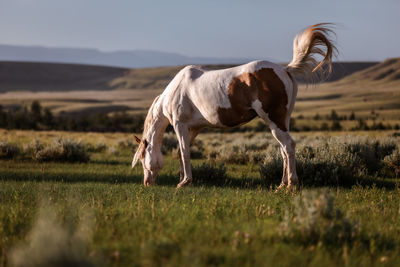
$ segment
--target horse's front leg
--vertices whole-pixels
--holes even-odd
[[[188,127],[183,123],[179,122],[175,122],[174,125],[174,129],[176,133],[179,145],[180,156],[181,162],[181,166],[183,170],[183,180],[181,177],[181,180],[177,187],[179,188],[182,187],[190,185],[192,182],[192,175],[190,163],[190,136]]]
[[[184,170],[183,163],[182,159],[181,152],[180,148],[178,148],[178,155],[180,164],[180,168],[179,172],[180,180],[178,181],[182,182],[184,179]]]
[[[181,155],[181,151],[178,147],[178,155],[180,163],[180,181],[181,183],[184,179],[184,170],[183,163]],[[191,129],[189,130],[190,142],[190,146],[192,145],[194,140],[198,134],[200,132],[201,128],[199,129]]]

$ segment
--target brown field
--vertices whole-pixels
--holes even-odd
[[[64,112],[77,114],[82,113],[112,112],[124,110],[134,113],[145,113],[152,101],[162,90],[160,89],[148,89],[124,90],[118,89],[120,90],[98,91],[87,91],[49,92],[8,92],[0,94],[0,104],[6,107],[11,107],[17,105],[24,105],[28,106],[33,100],[39,100],[44,107],[48,107],[55,113]]]
[[[131,113],[145,113],[155,96],[161,93],[167,84],[182,67],[170,67],[139,69],[130,69],[106,67],[64,64],[36,63],[22,63],[2,62],[0,66],[0,104],[6,108],[22,105],[28,106],[34,100],[39,100],[43,106],[48,107],[55,113],[66,112],[71,114],[127,111]],[[333,82],[328,82],[315,86],[300,86],[294,116],[312,117],[317,113],[321,115],[328,114],[334,109],[341,115],[348,115],[353,111],[360,117],[370,118],[371,111],[378,115],[380,119],[388,121],[400,121],[400,90],[399,59],[391,59],[378,64],[373,62],[357,63],[335,63],[334,70],[331,80],[338,80]],[[215,65],[206,67],[212,69],[230,67],[229,65]]]

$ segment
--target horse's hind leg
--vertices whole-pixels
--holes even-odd
[[[261,102],[255,102],[252,106],[260,118],[261,118],[269,125],[272,134],[279,143],[281,147],[280,149],[283,161],[283,172],[281,185],[278,187],[281,188],[286,185],[289,187],[298,183],[298,179],[296,170],[295,155],[295,142],[291,137],[288,131],[284,131],[279,128],[275,123],[270,120],[268,114],[262,109]]]
[[[271,123],[270,128],[271,128],[271,132],[275,139],[280,143],[281,147],[282,156],[284,157],[284,171],[282,180],[282,184],[287,184],[288,187],[298,184],[298,179],[296,170],[295,153],[295,143],[288,131],[283,131],[274,125],[276,124]]]
[[[288,158],[285,152],[281,146],[280,149],[280,150],[283,161],[283,170],[282,179],[281,183],[278,188],[279,189],[283,188],[283,187],[288,185],[288,163],[287,165]]]

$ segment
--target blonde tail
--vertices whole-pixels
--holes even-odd
[[[332,57],[337,54],[337,49],[330,37],[330,35],[335,33],[330,28],[331,23],[321,23],[309,27],[295,37],[293,44],[293,60],[288,64],[287,69],[292,74],[301,76],[308,82],[313,83],[323,78],[332,71]],[[319,61],[314,57],[318,54],[324,58],[320,61]],[[329,68],[322,68],[326,63]]]

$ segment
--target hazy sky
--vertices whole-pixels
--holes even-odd
[[[271,58],[287,62],[292,56],[292,40],[298,31],[309,25],[321,22],[333,22],[338,23],[336,31],[341,60],[380,60],[390,57],[400,56],[400,0],[308,0],[300,1],[278,0],[272,1],[250,0],[169,0],[159,1],[145,0],[139,1],[130,0],[0,0],[0,44],[39,45],[57,47],[73,47],[96,48],[107,51],[143,49],[175,52],[190,56]]]

